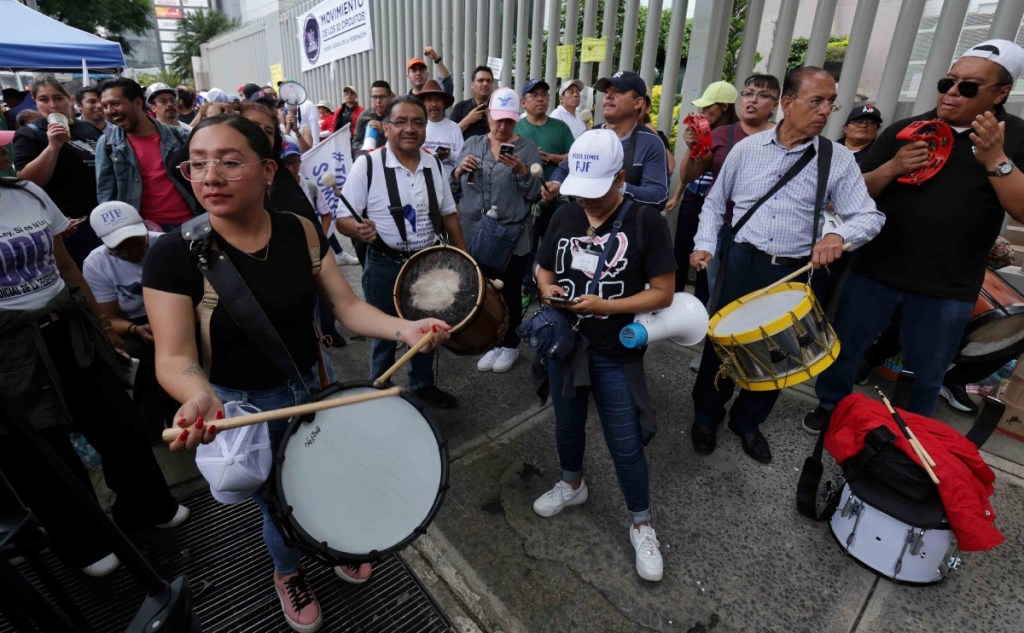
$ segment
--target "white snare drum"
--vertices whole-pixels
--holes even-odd
[[[345,561],[370,561],[402,548],[422,534],[438,512],[448,486],[449,463],[446,443],[437,426],[406,397],[389,397],[339,407],[293,419],[276,455],[275,485],[272,496],[275,521],[289,544],[329,564]],[[321,392],[319,399],[342,397],[375,390],[363,383],[356,385],[333,385]]]
[[[712,316],[709,323],[709,337],[722,363],[722,372],[741,388],[753,391],[775,390],[801,383],[820,373],[830,366],[838,356],[840,343],[809,286],[799,283],[786,283],[754,297],[749,294],[728,304]]]
[[[960,558],[956,540],[947,522],[937,528],[922,528],[913,526],[887,514],[856,496],[847,482],[842,489],[839,504],[830,522],[832,532],[838,543],[850,556],[879,574],[895,581],[913,584],[930,584],[943,580],[950,570],[960,567]]]

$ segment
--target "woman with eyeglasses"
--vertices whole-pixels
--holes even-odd
[[[50,548],[68,564],[81,568],[86,575],[103,576],[112,573],[120,565],[111,540],[102,527],[84,519],[81,503],[98,503],[90,478],[68,435],[81,432],[102,457],[104,480],[117,495],[112,510],[113,519],[126,533],[151,526],[173,527],[188,519],[189,511],[174,500],[139,424],[138,412],[127,395],[123,357],[115,350],[124,347],[108,316],[100,309],[92,293],[63,244],[62,234],[71,223],[41,188],[28,180],[0,178],[0,281],[0,395],[7,406],[22,414],[22,418],[80,482],[91,498],[77,498],[58,475],[38,461],[26,440],[12,431],[15,420],[5,418],[0,424],[0,463],[8,479],[48,532]],[[0,131],[0,171],[10,166],[7,145],[12,133]]]
[[[18,177],[40,186],[69,219],[85,220],[96,205],[95,147],[103,132],[90,125],[82,125],[75,118],[70,94],[62,84],[51,76],[32,83],[32,94],[42,118],[19,129],[14,139],[14,164]],[[85,258],[100,242],[87,222],[83,222],[67,235],[66,246],[77,266],[81,267]]]
[[[189,159],[179,167],[208,213],[213,241],[237,269],[302,374],[303,385],[291,380],[237,324],[220,301],[210,320],[209,374],[200,366],[195,307],[202,299],[204,278],[190,244],[186,243],[178,228],[154,243],[143,269],[143,292],[155,343],[157,376],[164,389],[182,405],[173,418],[182,434],[171,444],[171,450],[191,449],[213,440],[225,401],[246,401],[264,411],[302,403],[320,388],[318,357],[322,352],[316,341],[312,317],[315,299],[319,295],[348,330],[370,337],[401,341],[413,346],[427,331],[435,331],[435,345],[447,339],[447,325],[433,318],[412,322],[389,316],[357,298],[338,268],[323,233],[317,234],[321,266],[313,276],[303,216],[269,211],[265,203],[278,169],[274,160],[270,134],[245,117],[225,115],[205,119],[193,129],[189,142]],[[316,631],[322,623],[319,604],[301,566],[299,552],[285,544],[270,516],[263,487],[252,497],[263,513],[263,536],[275,566],[274,583],[288,626],[301,631]],[[343,581],[357,584],[367,581],[372,567],[364,565],[338,565],[334,571]],[[269,422],[272,445],[278,445],[285,431],[287,420]]]
[[[868,103],[853,108],[844,125],[842,136],[836,140],[842,144],[853,153],[858,165],[871,147],[883,122],[880,112],[873,104]]]

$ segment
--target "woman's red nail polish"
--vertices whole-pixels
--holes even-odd
[[[419,331],[420,334],[424,334],[426,333],[426,329],[422,328],[420,328]]]
[[[432,333],[436,333],[438,330],[438,326],[436,325],[432,325],[431,327],[431,331]]]
[[[185,427],[187,426],[187,422],[186,419],[183,418],[177,422],[177,425],[180,427]]]
[[[217,429],[216,425],[210,425],[207,432],[211,437],[216,433],[216,429]]]
[[[197,418],[195,425],[194,425],[196,429],[202,429],[203,427],[204,422],[202,417],[201,416]]]
[[[182,441],[186,441],[190,432],[186,429],[180,433],[178,440]]]

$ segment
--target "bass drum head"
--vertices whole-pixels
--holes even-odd
[[[396,308],[400,317],[410,320],[417,320],[430,317],[445,321],[457,331],[473,314],[479,302],[482,289],[482,275],[474,261],[458,249],[441,246],[427,248],[414,255],[402,268],[394,290]]]
[[[405,397],[388,397],[329,409],[291,420],[286,438],[278,449],[275,494],[283,530],[291,544],[326,561],[372,561],[382,555],[400,549],[424,532],[440,508],[448,483],[448,452],[438,427]],[[331,386],[322,393],[320,400],[376,391],[370,386]]]

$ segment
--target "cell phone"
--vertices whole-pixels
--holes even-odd
[[[545,296],[544,299],[552,303],[569,304],[576,303],[576,300],[567,297],[561,296]]]
[[[514,154],[515,150],[515,145],[513,144],[504,143],[500,145],[499,155],[510,155]]]

